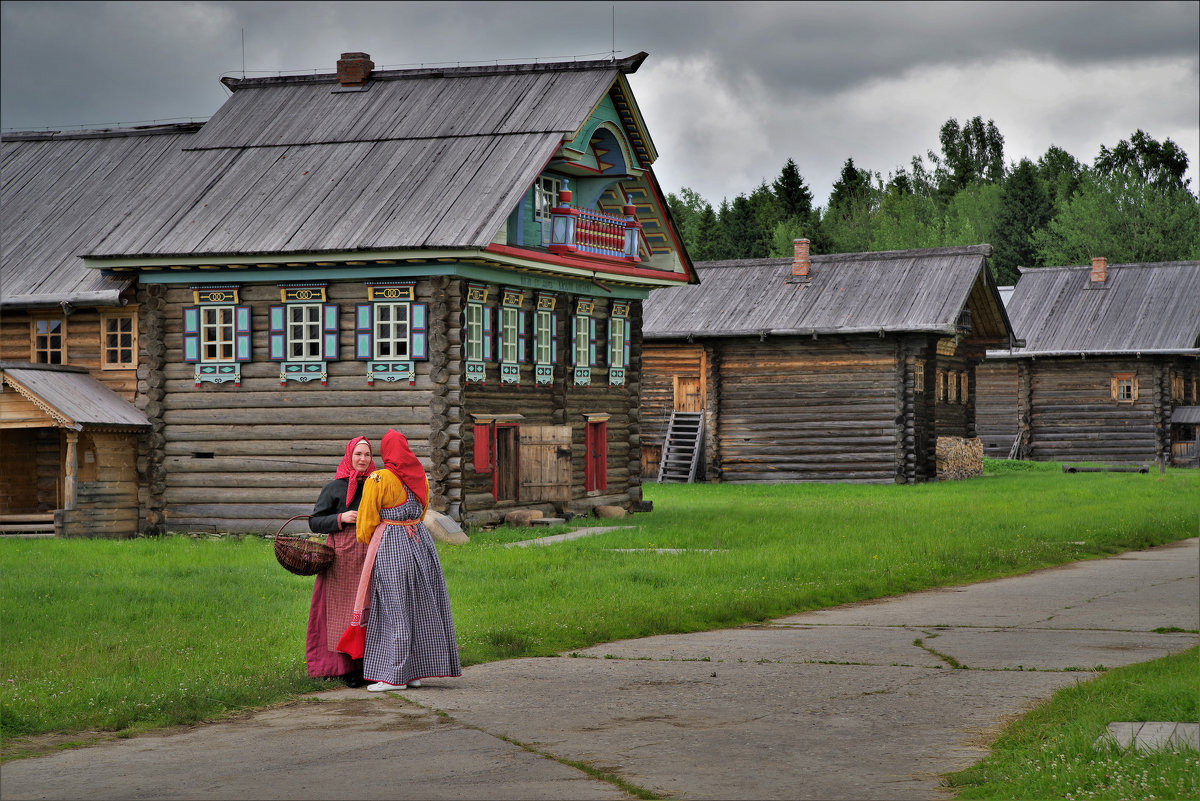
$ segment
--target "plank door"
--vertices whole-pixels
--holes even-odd
[[[521,501],[567,502],[571,500],[571,426],[541,426],[521,425],[520,430],[520,449]]]
[[[698,413],[703,411],[703,394],[700,376],[674,376],[674,411]]]

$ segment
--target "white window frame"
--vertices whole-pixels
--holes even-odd
[[[236,361],[237,327],[235,305],[201,305],[199,309],[199,347],[201,362],[205,364],[232,363]],[[219,319],[227,314],[227,320]]]
[[[574,316],[575,338],[575,365],[582,367],[590,367],[591,321],[591,317],[586,315],[578,314]]]
[[[518,332],[518,320],[520,309],[513,307],[501,307],[501,345],[500,362],[510,364],[520,363]]]
[[[626,340],[628,336],[628,320],[623,317],[611,317],[610,322],[610,328],[611,334],[609,343],[609,368],[622,368],[626,367],[624,355]]]
[[[288,303],[285,307],[285,314],[287,362],[314,362],[323,360],[323,303]]]
[[[412,358],[412,313],[410,301],[392,302],[375,301],[373,314],[372,348],[375,360],[407,360]],[[401,336],[395,332],[402,327],[403,331]],[[392,318],[383,320],[385,313]]]
[[[466,311],[466,328],[467,332],[466,351],[466,361],[482,362],[484,358],[483,327],[483,317],[488,308],[483,303],[468,303]]]

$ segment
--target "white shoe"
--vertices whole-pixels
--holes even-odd
[[[410,688],[419,688],[423,685],[420,680],[413,680],[408,682],[407,687]]]
[[[371,692],[397,691],[407,689],[408,685],[404,684],[394,684],[382,681],[379,681],[368,686],[367,690]]]

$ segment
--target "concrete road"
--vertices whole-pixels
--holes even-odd
[[[1005,579],[792,616],[759,626],[610,643],[558,658],[521,659],[470,667],[460,680],[429,681],[422,689],[379,695],[344,689],[317,694],[301,702],[168,734],[153,734],[4,764],[0,769],[0,799],[408,799],[611,799],[632,797],[619,784],[594,777],[577,766],[586,765],[661,796],[694,799],[928,799],[942,797],[937,774],[964,768],[981,758],[1000,726],[1062,687],[1095,677],[1097,670],[1154,659],[1200,643],[1200,538],[1180,543]]]

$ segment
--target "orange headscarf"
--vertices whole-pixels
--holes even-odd
[[[428,486],[425,471],[403,434],[393,429],[389,429],[382,439],[381,448],[381,455],[385,468],[397,476],[404,485],[406,489],[417,497],[423,508],[428,506]]]
[[[365,471],[359,472],[354,469],[352,462],[352,455],[354,450],[359,442],[365,442],[370,447],[370,443],[365,436],[359,436],[349,441],[345,449],[345,454],[338,467],[334,479],[347,478],[348,488],[345,504],[348,508],[352,503],[357,490],[358,483],[366,479],[369,474],[378,468],[372,451],[371,466]]]

